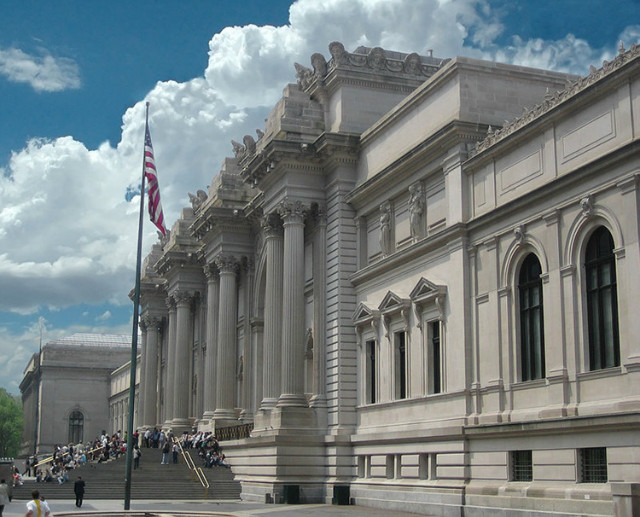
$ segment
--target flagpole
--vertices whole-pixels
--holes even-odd
[[[124,511],[130,510],[131,483],[133,448],[133,436],[134,432],[133,428],[135,396],[137,350],[139,315],[142,246],[144,211],[145,183],[145,153],[143,144],[143,155],[139,219],[136,273],[135,284],[133,318],[132,341],[130,368],[130,381],[129,398],[126,459]],[[149,102],[146,102],[145,131],[145,136],[148,126],[148,120]]]

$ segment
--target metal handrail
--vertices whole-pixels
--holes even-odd
[[[201,468],[196,466],[189,452],[184,450],[184,449],[178,440],[174,436],[173,442],[177,444],[182,454],[184,460],[190,470],[193,470],[203,488],[208,489],[210,485],[203,472]]]
[[[197,466],[195,470],[197,474],[200,481],[204,488],[209,489],[210,485],[201,467]]]

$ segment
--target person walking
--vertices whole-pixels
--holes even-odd
[[[7,483],[6,485],[5,479],[1,479],[0,482],[0,517],[2,517],[3,513],[4,507],[9,504],[9,489]]]
[[[32,491],[32,500],[26,504],[27,511],[24,517],[47,517],[51,516],[51,511],[49,506],[47,502],[40,499],[40,494],[38,489]]]
[[[74,491],[76,498],[76,505],[79,509],[82,505],[85,489],[85,482],[80,475],[74,484]]]

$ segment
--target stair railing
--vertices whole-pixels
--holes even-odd
[[[174,436],[173,440],[178,446],[185,462],[190,470],[192,470],[195,474],[203,488],[208,489],[210,485],[203,472],[201,468],[196,466],[189,452],[184,450],[180,442]]]

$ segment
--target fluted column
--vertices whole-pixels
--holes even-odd
[[[325,339],[326,333],[326,213],[322,210],[318,210],[314,215],[315,228],[313,244],[313,285],[314,307],[313,376],[313,396],[309,404],[313,407],[327,407],[326,392],[326,343]]]
[[[167,377],[165,391],[165,406],[164,419],[165,417],[164,427],[171,427],[171,423],[174,415],[174,395],[175,373],[175,359],[176,337],[176,306],[175,301],[171,296],[167,298],[166,303],[168,308],[169,318],[168,339],[166,365]]]
[[[185,426],[189,424],[189,402],[191,382],[190,373],[190,360],[192,349],[191,343],[189,341],[191,316],[191,302],[193,298],[193,293],[185,291],[176,291],[174,295],[176,302],[177,313],[176,318],[176,331],[175,352],[174,395],[173,426]]]
[[[284,250],[282,324],[282,391],[277,406],[282,407],[303,407],[307,406],[304,390],[305,319],[304,278],[304,211],[301,202],[283,202],[278,209],[283,220],[284,232]]]
[[[262,224],[265,235],[266,270],[263,347],[263,382],[261,410],[269,410],[275,406],[281,391],[281,365],[282,309],[283,255],[283,242],[281,225],[277,214],[270,214],[264,217]]]
[[[145,316],[144,321],[146,328],[146,348],[144,358],[144,379],[142,399],[142,421],[144,426],[149,427],[157,425],[157,386],[158,356],[159,330],[160,322],[159,318],[149,316]]]
[[[207,278],[207,308],[206,331],[206,346],[205,361],[204,384],[204,410],[203,419],[212,419],[216,405],[216,384],[217,370],[216,366],[217,356],[217,345],[220,281],[219,273],[215,264],[208,264],[205,268],[205,274]]]
[[[236,378],[235,355],[237,336],[237,276],[238,261],[234,256],[221,254],[214,259],[220,272],[220,298],[218,324],[218,338],[216,380],[216,406],[213,418],[223,420],[235,420],[236,416],[234,408],[235,382]]]
[[[240,416],[240,421],[247,422],[253,420],[254,406],[253,390],[254,382],[254,378],[252,374],[254,356],[253,352],[253,348],[250,316],[251,312],[251,305],[254,281],[254,263],[252,258],[247,258],[242,260],[244,301],[244,335],[243,352],[241,357],[242,362],[238,370],[239,381],[241,386],[241,404],[242,410]]]

